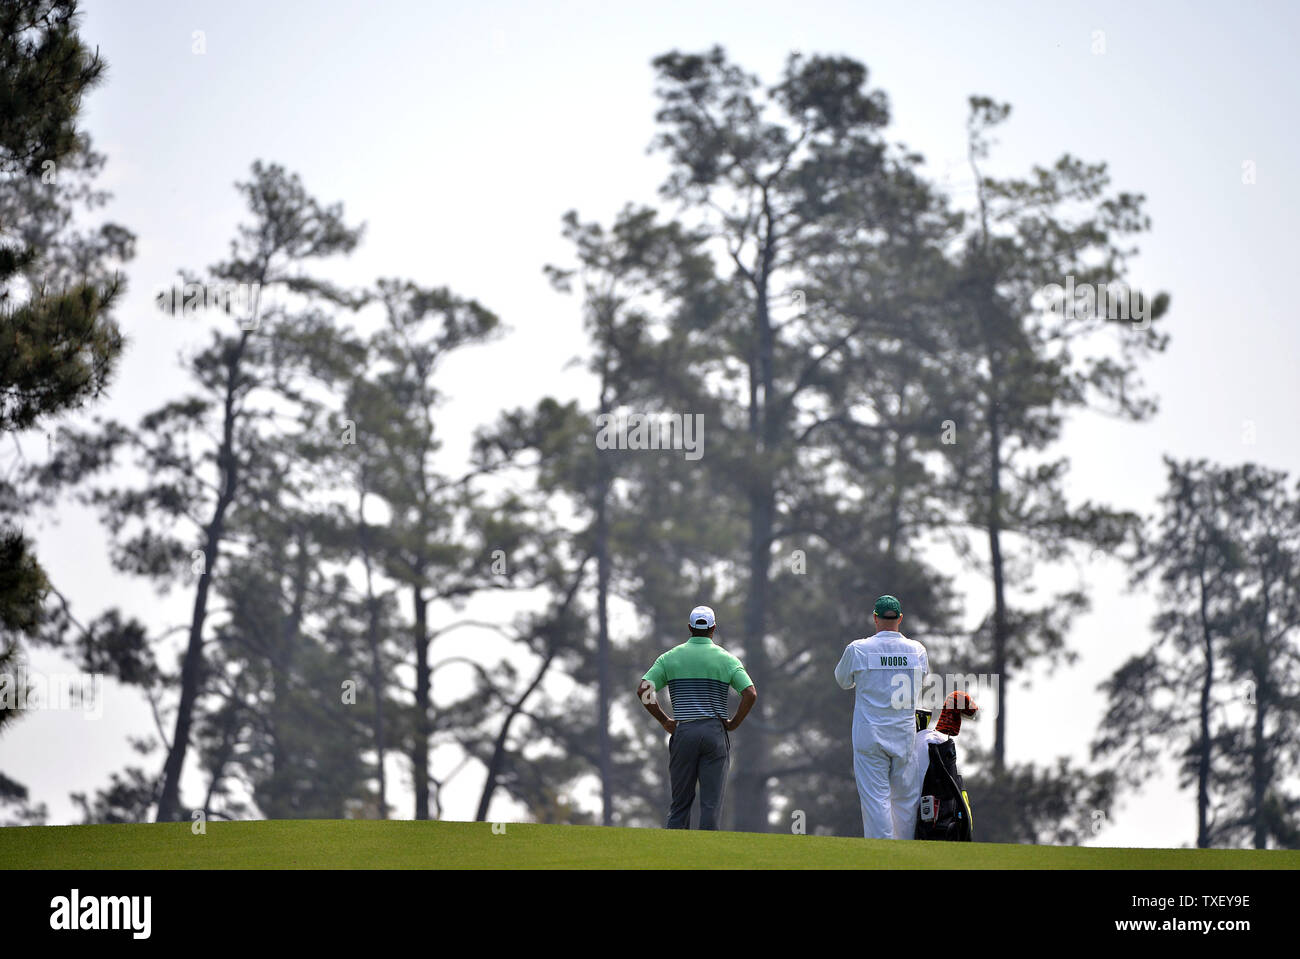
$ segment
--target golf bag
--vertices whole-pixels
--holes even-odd
[[[955,743],[950,739],[944,742],[928,744],[929,766],[923,781],[919,811],[914,838],[926,840],[957,841],[973,841],[973,818],[962,778],[957,768]]]

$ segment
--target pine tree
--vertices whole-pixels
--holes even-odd
[[[112,223],[91,235],[78,234],[68,225],[77,208],[101,205],[108,197],[90,186],[104,163],[78,125],[83,95],[103,80],[105,63],[79,39],[76,0],[15,0],[0,7],[0,432],[17,437],[103,396],[117,367],[125,341],[111,313],[123,287],[109,266],[132,256],[133,235]],[[23,481],[30,471],[22,462],[7,464],[0,478],[0,672],[14,679],[21,660],[19,638],[36,639],[50,623],[49,598],[53,587],[21,526],[21,518],[42,501],[42,490]],[[22,787],[6,779],[0,802],[25,800]],[[18,711],[0,708],[0,728],[18,716]]]

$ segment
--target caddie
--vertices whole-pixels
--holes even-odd
[[[917,810],[912,798],[916,722],[915,713],[929,666],[925,646],[899,632],[902,619],[901,602],[891,594],[878,597],[873,610],[876,634],[849,643],[835,669],[835,678],[841,688],[856,689],[852,735],[855,774],[866,838],[913,838]]]

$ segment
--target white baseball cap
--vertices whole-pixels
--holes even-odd
[[[715,626],[716,621],[714,612],[711,607],[705,605],[701,605],[694,608],[691,612],[688,623],[691,627],[702,628],[711,628]]]

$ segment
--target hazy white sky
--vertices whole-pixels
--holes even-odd
[[[119,317],[133,342],[105,414],[131,419],[186,386],[175,358],[202,335],[199,325],[166,319],[149,307],[151,294],[183,268],[198,269],[222,257],[244,210],[232,186],[258,158],[299,171],[309,191],[368,224],[364,244],[333,276],[360,285],[382,274],[449,286],[495,309],[512,331],[504,343],[460,357],[447,370],[446,432],[453,448],[498,408],[592,392],[566,363],[585,347],[575,303],[551,291],[540,268],[568,261],[558,222],[568,208],[606,222],[626,202],[653,202],[666,164],[645,150],[654,132],[651,57],[671,49],[700,50],[721,42],[736,60],[771,83],[791,50],[846,54],[864,61],[894,108],[891,137],[926,155],[935,173],[961,182],[967,96],[978,92],[1014,104],[991,167],[996,174],[1052,161],[1064,152],[1109,163],[1116,187],[1146,193],[1153,223],[1131,276],[1136,286],[1172,293],[1171,348],[1145,370],[1162,412],[1141,427],[1086,417],[1070,425],[1063,450],[1073,458],[1071,494],[1149,512],[1163,484],[1162,454],[1256,461],[1300,474],[1296,362],[1300,335],[1290,315],[1295,216],[1300,207],[1300,97],[1293,64],[1300,16],[1292,3],[634,3],[200,2],[87,2],[82,34],[109,61],[108,81],[88,98],[84,123],[109,161],[102,185],[116,194],[109,213],[141,238]],[[1083,570],[1096,606],[1071,635],[1080,663],[1017,694],[1009,741],[1012,760],[1083,757],[1102,707],[1095,684],[1147,641],[1152,599],[1126,591],[1122,572],[1103,563]],[[0,741],[0,767],[50,804],[54,823],[74,818],[67,792],[94,789],[131,758],[124,735],[149,731],[148,711],[133,694],[111,691],[103,721],[52,712],[32,715]],[[112,574],[95,517],[72,508],[38,531],[42,558],[85,616],[119,601],[143,614],[158,604],[148,585]],[[1194,800],[1166,777],[1126,804],[1096,841],[1109,845],[1180,845],[1194,837]],[[448,795],[447,818],[470,818],[481,777],[475,769]],[[1085,704],[1065,715],[1049,701],[1067,691]],[[988,606],[983,592],[971,595],[972,617]],[[55,670],[58,661],[38,653],[32,666]],[[1242,183],[1246,162],[1254,164],[1256,183]]]

